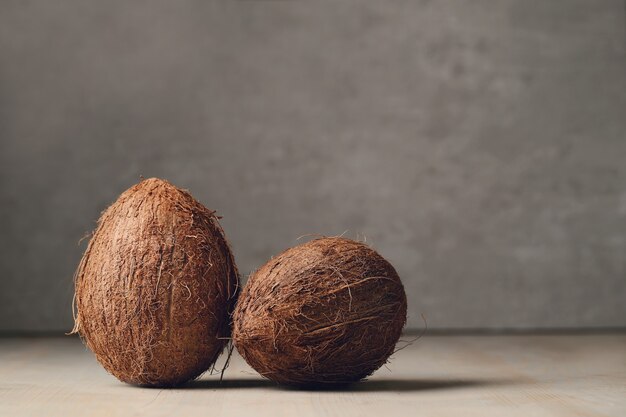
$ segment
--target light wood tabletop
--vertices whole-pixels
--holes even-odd
[[[238,355],[234,355],[221,383],[218,375],[208,375],[179,389],[155,389],[134,387],[119,382],[102,369],[91,354],[75,337],[53,338],[0,338],[0,416],[168,416],[385,416],[546,416],[626,416],[626,333],[588,335],[434,336],[426,336],[395,354],[389,364],[378,371],[367,381],[340,390],[318,391],[290,389],[279,387],[255,374]]]

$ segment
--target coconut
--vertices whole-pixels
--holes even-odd
[[[372,249],[363,243],[339,237],[317,239],[289,249],[275,257],[251,275],[239,298],[233,317],[233,339],[236,348],[250,366],[262,375],[276,382],[301,386],[350,383],[366,377],[385,364],[394,350],[406,320],[407,303],[404,288],[393,266]]]
[[[143,181],[124,192],[101,216],[78,268],[75,279],[75,331],[79,334],[106,370],[124,382],[149,386],[173,386],[195,378],[211,367],[224,348],[230,335],[230,318],[238,286],[238,275],[231,251],[215,213],[198,202],[188,193],[163,180],[152,178]]]

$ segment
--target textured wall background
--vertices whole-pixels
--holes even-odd
[[[496,1],[191,1],[14,1],[0,2],[0,330],[68,330],[71,326],[72,274],[86,244],[76,244],[93,227],[100,211],[141,176],[160,176],[190,190],[200,201],[220,212],[242,272],[246,274],[306,233],[362,235],[397,266],[410,296],[410,327],[421,327],[420,313],[426,313],[432,328],[505,328],[626,326],[626,75],[624,5],[622,0]]]

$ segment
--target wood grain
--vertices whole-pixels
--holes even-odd
[[[76,338],[0,338],[0,416],[101,416],[105,417],[146,415],[157,416],[304,416],[409,416],[420,415],[453,416],[616,416],[626,416],[626,334],[604,334],[599,335],[481,336],[428,336],[394,355],[390,364],[377,372],[370,380],[340,391],[304,391],[281,388],[259,377],[235,354],[222,382],[217,375],[208,375],[180,389],[161,389],[139,388],[121,383],[104,371]]]

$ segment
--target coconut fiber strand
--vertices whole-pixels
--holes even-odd
[[[238,276],[234,260],[215,213],[198,202],[188,193],[163,180],[152,178],[143,181],[126,191],[102,215],[78,268],[75,280],[75,329],[106,370],[124,382],[153,386],[173,386],[197,377],[213,365],[227,342],[231,310],[234,305],[238,284]]]
[[[322,238],[291,248],[272,259],[251,275],[241,295],[234,314],[233,338],[237,350],[254,369],[264,376],[280,383],[303,386],[347,383],[357,381],[369,375],[384,364],[393,352],[406,320],[407,303],[404,288],[393,266],[365,244],[344,238]]]

